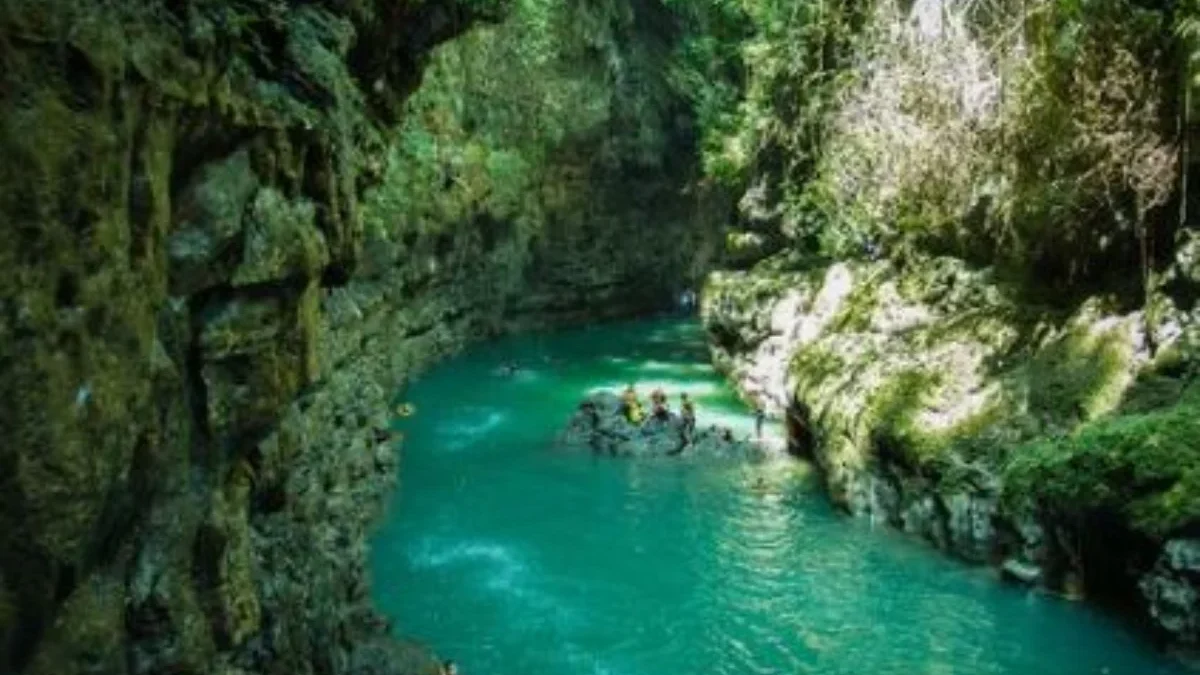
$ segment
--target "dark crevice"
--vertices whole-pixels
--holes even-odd
[[[67,564],[60,567],[55,580],[54,601],[56,604],[60,604],[66,600],[76,588],[77,583],[75,566]]]
[[[69,308],[73,307],[78,303],[79,295],[79,283],[75,275],[71,272],[67,271],[60,274],[55,292],[55,303],[60,308]]]
[[[155,206],[151,174],[153,169],[148,165],[146,142],[151,122],[149,116],[141,118],[132,136],[132,143],[128,154],[129,180],[126,197],[130,230],[130,256],[133,261],[142,261],[156,249],[152,240],[154,211]]]
[[[218,111],[202,110],[185,114],[180,121],[174,150],[172,157],[170,195],[175,197],[194,180],[196,171],[211,163],[227,158],[240,148],[252,142],[261,133],[258,129],[231,124]]]
[[[211,453],[207,450],[212,441],[209,424],[208,393],[203,374],[204,361],[202,348],[199,342],[199,336],[203,326],[202,310],[203,304],[198,301],[191,304],[190,321],[190,341],[186,350],[183,380],[187,405],[192,419],[191,427],[195,430],[191,445],[192,466],[209,468]]]
[[[69,104],[74,111],[84,112],[97,108],[104,101],[105,78],[93,65],[87,54],[78,48],[69,44],[63,45],[62,70],[66,85],[70,93]]]
[[[327,266],[322,272],[321,281],[322,286],[328,288],[340,287],[348,284],[351,278],[351,270],[344,264],[336,263]]]
[[[816,439],[811,418],[811,410],[805,402],[794,400],[787,410],[786,415],[787,449],[789,453],[800,458],[810,459],[814,457]]]

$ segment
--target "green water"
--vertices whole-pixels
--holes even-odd
[[[699,396],[701,424],[731,422],[747,434],[752,422],[707,364],[702,335],[691,323],[655,321],[507,340],[477,348],[429,373],[406,393],[418,414],[397,423],[406,436],[399,491],[373,545],[373,572],[377,602],[395,621],[398,633],[420,638],[459,662],[465,675],[612,675],[803,673],[840,674],[1153,674],[1183,671],[1108,616],[1086,607],[1002,585],[988,571],[960,565],[907,538],[833,513],[803,466],[785,460],[758,466],[700,464],[674,460],[632,461],[558,452],[552,440],[584,392],[633,380]],[[511,379],[493,373],[509,358],[528,367]]]

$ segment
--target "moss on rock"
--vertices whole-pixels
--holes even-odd
[[[1104,296],[1088,299],[1069,310],[1032,305],[988,271],[972,269],[960,261],[911,257],[902,264],[864,261],[785,273],[764,263],[747,272],[721,275],[709,285],[705,319],[714,337],[713,354],[743,389],[774,402],[787,417],[797,445],[817,460],[832,500],[851,512],[884,520],[971,561],[1009,560],[1012,566],[1039,570],[1029,578],[1059,590],[1086,582],[1091,588],[1143,598],[1146,615],[1183,640],[1196,640],[1195,632],[1177,631],[1140,588],[1159,588],[1144,577],[1164,542],[1192,536],[1200,524],[1200,397],[1195,382],[1197,349],[1190,330],[1196,319],[1172,304],[1148,317],[1146,312],[1124,310]],[[1108,536],[1130,543],[1114,562],[1112,550],[1078,544]],[[1171,582],[1193,593],[1194,580],[1175,574]],[[782,382],[768,374],[782,360],[789,372]]]
[[[1067,514],[1106,512],[1119,514],[1139,530],[1160,539],[1200,522],[1200,387],[1192,386],[1175,404],[1147,412],[1111,415],[1094,420],[1069,435],[1028,444],[1014,451],[1004,470],[1006,496],[1011,500],[1032,499],[1057,512]]]

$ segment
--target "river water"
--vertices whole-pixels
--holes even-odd
[[[707,362],[702,332],[691,322],[655,320],[543,335],[527,335],[480,346],[428,373],[404,394],[417,413],[395,423],[405,436],[399,489],[373,544],[372,563],[377,604],[394,620],[398,634],[418,638],[459,663],[463,675],[867,674],[1125,674],[1148,675],[1184,672],[1115,619],[1093,608],[999,584],[989,570],[963,566],[904,536],[841,516],[828,505],[806,465],[783,459],[755,466],[668,460],[637,461],[560,452],[553,439],[585,392],[637,382],[644,393],[661,384],[674,399],[681,390],[699,398],[698,424],[723,423],[749,435],[753,422]],[[496,372],[509,359],[523,366],[510,378]]]

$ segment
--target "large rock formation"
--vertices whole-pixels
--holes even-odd
[[[1114,301],[1094,297],[1067,311],[1035,306],[984,271],[953,259],[806,263],[781,254],[746,272],[718,273],[711,278],[702,303],[716,361],[747,393],[767,402],[787,420],[793,450],[816,460],[833,501],[848,511],[912,533],[965,560],[997,564],[1010,577],[1074,595],[1082,593],[1132,605],[1164,631],[1185,644],[1200,641],[1193,534],[1200,519],[1192,478],[1200,467],[1194,363],[1200,341],[1200,316],[1189,300],[1160,293],[1145,311],[1124,310]]]
[[[406,376],[468,341],[516,327],[638,309],[657,298],[629,292],[645,264],[623,258],[611,242],[646,227],[635,219],[590,237],[583,218],[537,237],[467,212],[432,230],[400,227],[382,239],[363,224],[395,215],[371,197],[371,187],[397,170],[387,159],[393,131],[435,45],[505,11],[504,0],[159,2],[90,3],[73,0],[13,0],[0,7],[0,266],[0,665],[4,673],[383,673],[428,671],[429,655],[394,641],[368,601],[364,535],[395,479],[397,461],[386,431],[390,395]],[[553,286],[577,265],[606,271],[586,287]],[[672,239],[675,221],[654,236]]]

